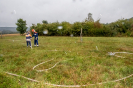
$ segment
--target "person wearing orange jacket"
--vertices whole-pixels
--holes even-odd
[[[32,30],[33,34],[32,37],[34,37],[34,46],[38,45],[36,46],[38,47],[39,46],[38,43],[38,34],[33,28]]]

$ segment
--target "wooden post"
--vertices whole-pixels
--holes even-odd
[[[82,27],[81,29],[81,35],[82,33]]]
[[[82,41],[82,29],[81,27],[80,39],[81,43]]]

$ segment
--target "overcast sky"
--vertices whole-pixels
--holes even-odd
[[[17,21],[17,19],[21,18],[26,21],[28,27],[32,25],[33,22],[33,24],[42,23],[42,20],[46,20],[51,23],[54,22],[61,22],[66,21],[71,23],[76,22],[81,22],[85,20],[88,16],[88,13],[92,13],[92,17],[94,20],[95,21],[99,19],[99,18],[101,19],[100,22],[103,23],[108,23],[116,21],[119,19],[123,18],[127,19],[133,17],[133,0],[0,0],[0,27],[12,27],[16,26],[15,24]]]

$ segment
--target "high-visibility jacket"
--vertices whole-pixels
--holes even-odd
[[[30,35],[32,34],[27,33],[26,36],[26,41],[31,41],[32,36]]]

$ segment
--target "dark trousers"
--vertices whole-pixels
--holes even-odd
[[[25,41],[27,42],[27,46],[30,45],[31,47],[31,41]]]
[[[34,41],[34,45],[36,45],[37,44],[38,46],[38,40],[39,39],[35,40]]]

